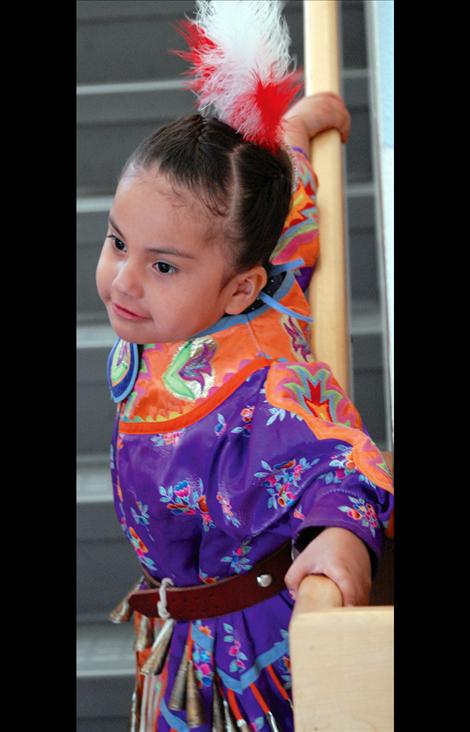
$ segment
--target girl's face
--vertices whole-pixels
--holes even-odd
[[[166,177],[153,171],[139,171],[133,174],[127,174],[119,183],[109,216],[109,226],[97,268],[96,278],[99,295],[106,306],[112,327],[118,336],[130,342],[143,344],[147,343],[181,341],[212,325],[222,317],[234,291],[227,279],[227,259],[220,244],[207,240],[207,212],[194,196],[184,192],[177,196]]]

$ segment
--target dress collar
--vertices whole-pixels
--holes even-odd
[[[273,266],[270,271],[271,278],[283,274],[282,283],[271,296],[264,292],[261,305],[254,310],[237,315],[224,316],[211,327],[199,332],[186,341],[148,344],[141,346],[117,339],[108,359],[108,380],[112,399],[116,402],[126,402],[121,409],[121,420],[132,422],[172,422],[195,410],[212,410],[214,404],[237,388],[241,373],[247,376],[273,360],[308,362],[313,360],[310,348],[310,320],[308,303],[292,272],[303,260],[297,260],[286,265]]]

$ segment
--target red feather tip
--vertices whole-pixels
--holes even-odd
[[[203,28],[193,21],[185,20],[181,20],[172,26],[184,39],[189,47],[189,51],[184,51],[172,49],[171,53],[181,58],[190,64],[190,68],[183,73],[190,76],[199,76],[199,78],[188,81],[185,86],[193,91],[198,92],[202,89],[206,80],[213,74],[215,67],[210,65],[203,61],[203,54],[209,50],[212,51],[217,48],[217,44],[207,35]]]
[[[302,70],[296,70],[278,81],[272,81],[264,82],[258,78],[255,90],[241,98],[240,111],[237,115],[237,125],[243,125],[242,108],[246,111],[246,105],[253,106],[259,110],[261,121],[260,129],[253,133],[244,133],[245,139],[268,149],[272,152],[276,151],[282,143],[282,129],[281,122],[293,99],[302,87]]]
[[[282,141],[281,121],[291,102],[302,87],[302,70],[297,70],[287,75],[279,81],[273,81],[273,73],[269,81],[258,80],[254,91],[239,95],[237,108],[222,120],[239,131],[246,129],[246,110],[254,108],[259,110],[261,121],[260,129],[253,133],[244,131],[243,135],[245,139],[275,152],[279,147]],[[216,69],[214,65],[209,65],[204,59],[205,53],[219,48],[219,53],[223,56],[223,51],[217,45],[195,21],[181,20],[171,26],[184,38],[188,46],[189,51],[171,50],[173,54],[188,62],[191,66],[183,73],[191,78],[185,83],[185,88],[199,94]]]

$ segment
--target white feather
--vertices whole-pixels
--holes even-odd
[[[240,99],[248,92],[253,92],[258,79],[279,81],[288,73],[291,60],[289,55],[290,35],[286,20],[282,15],[283,2],[279,0],[196,0],[196,21],[219,48],[204,54],[204,61],[217,68],[199,95],[199,107],[202,111],[211,104],[219,118],[226,120],[232,119],[234,107],[240,108]],[[260,116],[259,110],[252,105],[243,110],[243,122],[239,129],[243,134],[259,130]]]

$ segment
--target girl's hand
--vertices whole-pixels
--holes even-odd
[[[285,576],[286,585],[295,599],[299,585],[302,579],[309,574],[324,574],[334,581],[338,585],[343,597],[344,606],[357,605],[367,605],[371,588],[371,568],[368,550],[364,542],[349,530],[337,527],[328,527],[323,530],[296,558]]]
[[[309,143],[317,135],[329,129],[337,129],[340,133],[342,143],[346,143],[349,137],[351,126],[351,116],[342,98],[333,92],[322,92],[307,96],[299,100],[283,117],[285,142],[290,145],[305,146],[305,140]],[[304,145],[298,143],[301,137]]]

